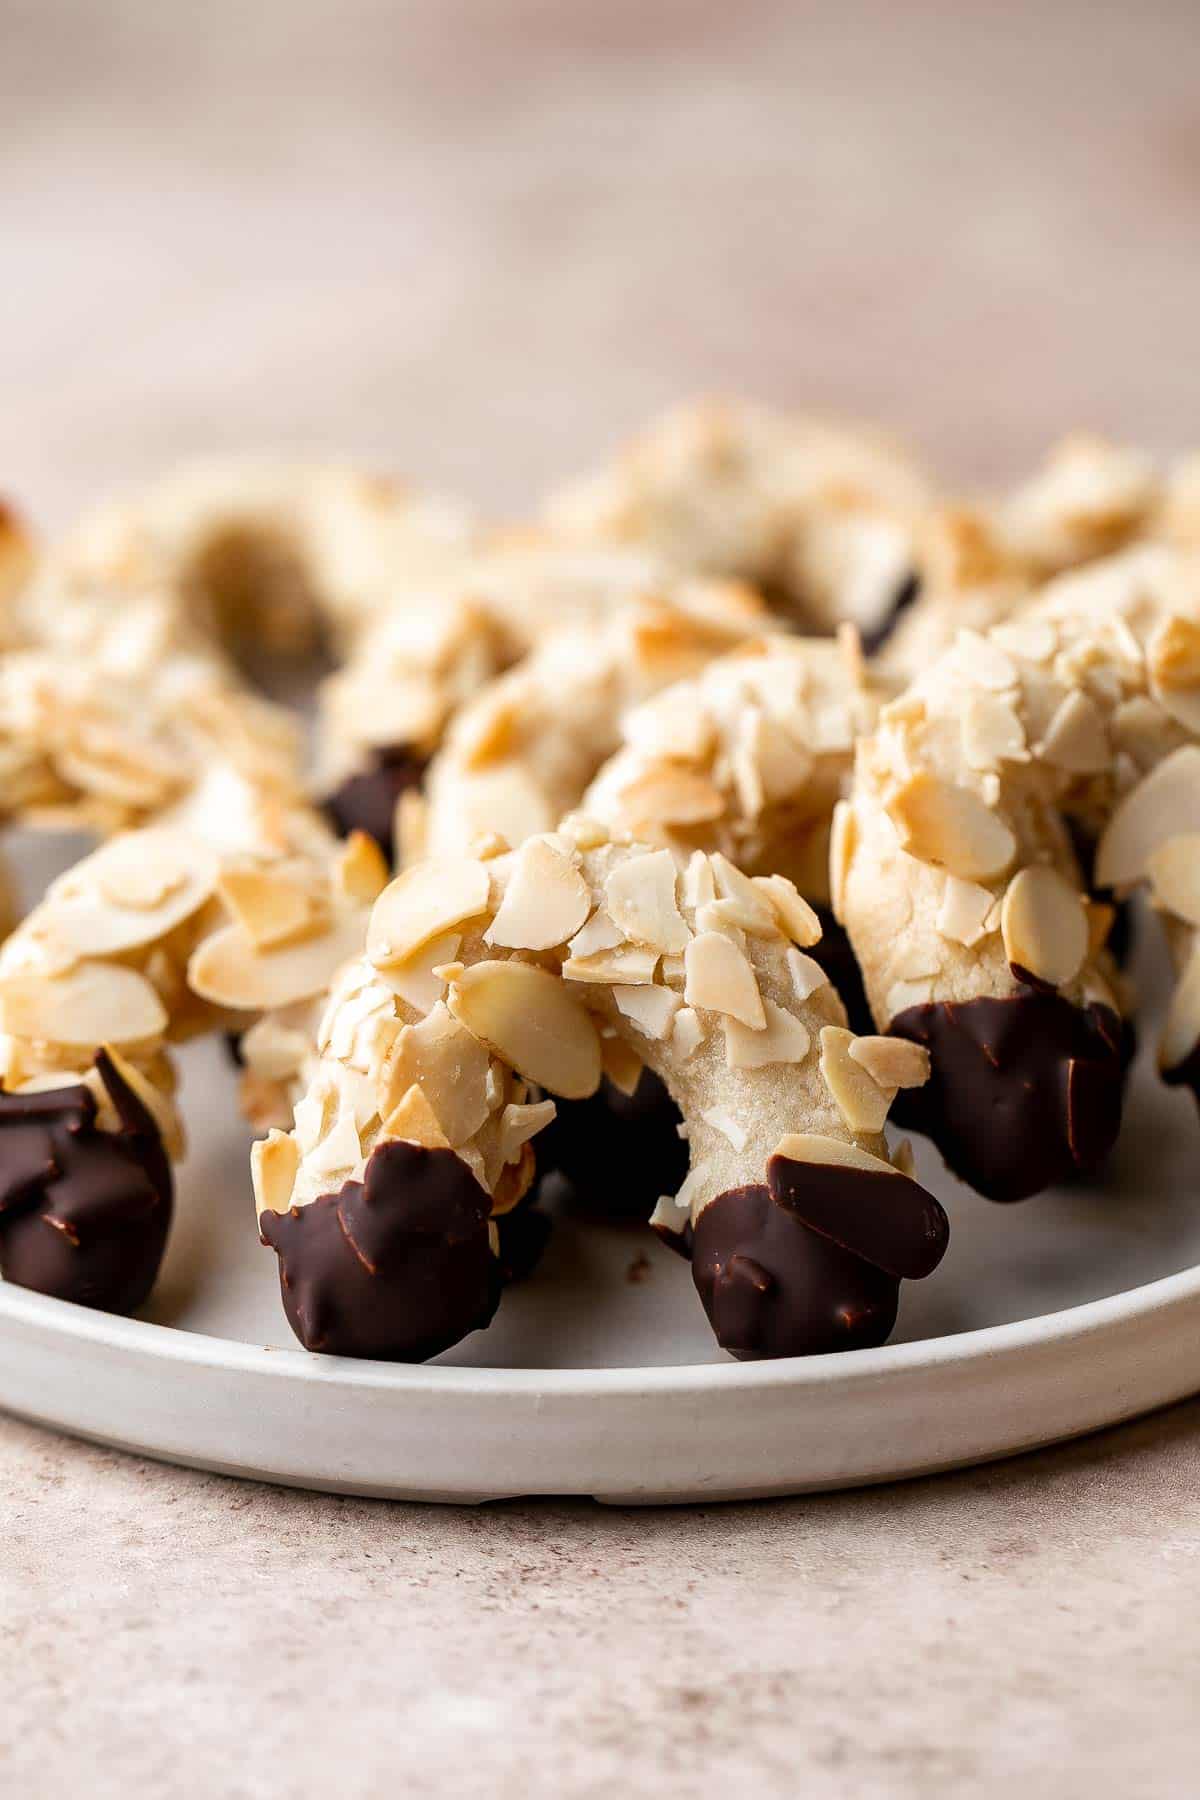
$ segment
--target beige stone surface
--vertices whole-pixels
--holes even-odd
[[[9,0],[0,5],[0,481],[52,523],[105,487],[185,453],[254,445],[358,450],[511,511],[677,393],[718,386],[882,416],[964,476],[1005,474],[1067,426],[1086,423],[1171,448],[1198,437],[1200,38],[1191,1],[853,0],[821,6],[778,0],[421,0],[417,3]],[[442,1796],[1194,1794],[1200,1545],[1200,1406],[1188,1406],[1077,1446],[903,1489],[741,1507],[637,1514],[557,1502],[450,1512],[277,1492],[155,1466],[0,1421],[0,1791],[3,1795]]]

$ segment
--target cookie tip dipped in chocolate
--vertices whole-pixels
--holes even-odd
[[[282,1301],[291,1328],[305,1349],[331,1354],[407,1362],[425,1361],[491,1321],[499,1300],[502,1272],[489,1244],[490,1199],[461,1158],[449,1149],[427,1149],[397,1139],[376,1146],[367,1160],[364,1181],[346,1181],[339,1190],[283,1212],[264,1210],[258,1219],[262,1240],[278,1254]]]
[[[874,1347],[885,1343],[895,1323],[901,1278],[919,1279],[931,1273],[946,1252],[949,1224],[937,1200],[900,1171],[798,1160],[777,1153],[768,1160],[765,1182],[725,1191],[703,1208],[694,1227],[693,1278],[719,1343],[734,1357],[745,1360],[826,1353]]]
[[[1053,1185],[1099,1169],[1119,1132],[1130,1040],[1114,1010],[1100,1004],[1079,1007],[1057,993],[1027,984],[1011,996],[928,1003],[908,1008],[891,1019],[890,1031],[930,1050],[931,1078],[925,1086],[903,1094],[895,1111],[897,1122],[931,1137],[953,1172],[989,1199],[1016,1202]]]
[[[104,1130],[97,1122],[97,1102],[89,1088],[79,1083],[41,1092],[0,1094],[0,1272],[5,1280],[41,1293],[123,1315],[135,1311],[148,1297],[161,1265],[173,1209],[171,1168],[155,1122],[104,1051],[97,1053],[95,1065],[119,1121],[119,1130]]]
[[[368,765],[345,779],[324,801],[324,812],[341,837],[359,829],[374,839],[390,862],[395,858],[394,823],[396,807],[403,794],[420,788],[428,760],[404,744],[376,750]]]

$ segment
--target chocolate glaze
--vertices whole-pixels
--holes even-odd
[[[282,1214],[263,1212],[259,1221],[262,1240],[278,1253],[283,1306],[296,1337],[309,1351],[410,1362],[425,1361],[491,1321],[499,1298],[502,1274],[488,1242],[489,1198],[461,1159],[448,1149],[429,1149],[391,1140],[371,1152],[363,1182],[348,1181],[339,1190]]]
[[[940,1203],[914,1180],[898,1174],[833,1165],[820,1165],[773,1155],[767,1162],[767,1186],[772,1198],[812,1230],[896,1278],[919,1279],[929,1276],[942,1260],[949,1242],[949,1221]]]
[[[897,591],[890,610],[876,626],[861,634],[863,651],[869,656],[876,653],[892,634],[903,614],[914,605],[921,593],[921,577],[916,570],[910,572]]]
[[[891,1021],[890,1032],[928,1047],[933,1071],[925,1087],[902,1091],[892,1112],[896,1123],[931,1136],[951,1169],[988,1198],[1009,1203],[1099,1167],[1111,1149],[1119,1129],[1130,1038],[1112,1009],[1096,1004],[1081,1009],[1060,996],[1026,988],[1008,998],[980,997],[964,1003],[936,1002],[905,1009]]]
[[[324,802],[324,809],[334,828],[343,836],[356,829],[364,831],[376,840],[389,862],[393,862],[395,849],[393,831],[395,807],[402,794],[420,786],[428,760],[402,744],[375,751],[370,762],[359,772],[347,778]]]
[[[695,1225],[692,1276],[719,1344],[738,1359],[774,1358],[863,1348],[883,1344],[893,1327],[898,1306],[899,1280],[809,1228],[797,1215],[775,1201],[765,1184],[728,1189],[703,1208]]]
[[[173,1208],[171,1168],[153,1119],[117,1073],[107,1053],[99,1052],[95,1063],[122,1124],[118,1133],[98,1128],[94,1095],[80,1083],[33,1094],[0,1094],[0,1272],[6,1280],[48,1295],[112,1312],[131,1313],[146,1300],[160,1268]]]
[[[605,1078],[594,1095],[582,1101],[557,1101],[557,1116],[537,1138],[539,1175],[559,1174],[567,1183],[574,1201],[588,1211],[608,1217],[646,1221],[660,1196],[675,1193],[686,1177],[689,1151],[677,1131],[682,1116],[661,1080],[645,1068],[631,1097]]]
[[[1182,1085],[1190,1088],[1196,1101],[1200,1106],[1200,1044],[1198,1044],[1186,1058],[1173,1068],[1162,1071],[1163,1079],[1168,1085]]]

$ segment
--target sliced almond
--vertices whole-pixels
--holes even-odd
[[[820,1034],[820,1069],[826,1086],[850,1131],[859,1134],[874,1134],[882,1131],[895,1091],[880,1086],[869,1072],[849,1055],[855,1034],[841,1027],[824,1026]]]
[[[1102,887],[1124,887],[1145,878],[1151,854],[1174,837],[1200,832],[1200,746],[1186,744],[1167,757],[1120,801],[1100,838],[1096,851],[1095,880]]]
[[[264,1139],[255,1143],[251,1150],[251,1176],[257,1215],[267,1211],[281,1214],[289,1211],[300,1160],[299,1149],[294,1137],[275,1128]]]
[[[1013,688],[1018,681],[1018,671],[1012,659],[1000,645],[976,632],[964,628],[959,632],[954,649],[954,657],[959,667],[971,682],[979,687],[998,692]]]
[[[1172,1070],[1185,1061],[1200,1043],[1200,942],[1194,942],[1189,958],[1172,996],[1159,1049],[1159,1064],[1165,1070]]]
[[[335,1120],[331,1128],[304,1158],[306,1172],[333,1179],[346,1177],[356,1167],[362,1156],[362,1146],[354,1118],[350,1113],[342,1113]]]
[[[780,1139],[772,1154],[790,1161],[825,1166],[844,1167],[878,1173],[896,1174],[900,1172],[893,1165],[849,1142],[816,1133],[788,1133]]]
[[[349,835],[335,858],[334,877],[340,891],[348,898],[364,906],[372,904],[387,884],[389,877],[387,860],[375,839],[363,831],[354,830]]]
[[[702,1112],[701,1117],[708,1125],[719,1132],[730,1143],[734,1150],[740,1153],[745,1147],[748,1137],[747,1131],[726,1109],[715,1107]]]
[[[753,935],[772,937],[778,933],[775,895],[765,891],[721,853],[714,853],[710,859],[715,879],[723,918]]]
[[[807,1056],[811,1047],[810,1033],[801,1021],[771,1000],[763,1001],[766,1020],[765,1028],[754,1030],[727,1015],[722,1021],[724,1033],[727,1065],[732,1068],[747,1069],[777,1064],[802,1062]]]
[[[69,1047],[131,1044],[152,1040],[167,1031],[168,1013],[153,986],[135,970],[101,961],[83,961],[68,972],[54,977],[17,973],[0,979],[0,1027],[6,1034]]]
[[[489,943],[502,947],[540,951],[565,943],[582,928],[592,905],[587,883],[565,854],[542,837],[528,840],[517,853],[501,904],[484,938]]]
[[[1173,615],[1164,621],[1155,632],[1149,645],[1147,659],[1152,691],[1166,711],[1190,732],[1200,733],[1200,621],[1180,615]]]
[[[447,1004],[454,1017],[528,1081],[568,1099],[585,1098],[596,1090],[601,1074],[600,1042],[593,1021],[557,977],[542,969],[514,961],[484,961],[471,966],[450,986]]]
[[[84,860],[53,885],[31,922],[39,935],[58,948],[89,957],[115,955],[149,944],[171,932],[203,906],[215,889],[219,865],[215,855],[187,833],[152,829],[123,835]],[[144,855],[147,866],[143,871],[135,867]],[[133,901],[115,898],[122,894],[135,897]]]
[[[636,1091],[645,1067],[644,1062],[630,1043],[623,1036],[603,1036],[601,1040],[602,1065],[604,1076],[625,1096],[632,1097]]]
[[[571,957],[564,961],[561,972],[564,979],[594,985],[622,984],[639,985],[653,983],[659,958],[655,950],[623,943],[615,949],[599,951],[585,958]]]
[[[434,938],[422,946],[412,957],[378,972],[378,978],[408,1005],[421,1014],[428,1013],[444,995],[446,981],[440,971],[452,963],[457,956],[462,940],[459,932],[451,931]]]
[[[700,1017],[692,1007],[683,1006],[675,1016],[672,1033],[672,1045],[677,1055],[685,1060],[691,1057],[707,1035],[704,1025]]]
[[[671,1034],[674,1018],[681,1005],[680,996],[665,987],[656,985],[641,986],[614,986],[612,992],[618,1011],[648,1037],[662,1041]]]
[[[675,763],[663,762],[654,765],[622,788],[619,797],[623,819],[635,833],[653,836],[656,831],[674,826],[694,826],[718,819],[725,810],[725,797],[709,779]]]
[[[295,882],[264,868],[230,868],[224,871],[218,883],[218,895],[258,949],[263,949],[286,943],[312,929],[315,921],[308,894]]]
[[[1008,962],[1057,987],[1072,981],[1083,963],[1088,947],[1088,925],[1082,897],[1056,869],[1036,864],[1018,871],[1007,887],[1001,909],[1001,933]]]
[[[605,883],[605,904],[610,917],[629,939],[662,952],[682,952],[692,935],[678,908],[676,897],[677,868],[669,851],[663,850],[646,855],[637,855],[619,864],[610,872]]]
[[[696,850],[690,857],[682,878],[682,888],[684,904],[693,911],[704,905],[714,902],[716,898],[716,883],[710,858],[702,851]]]
[[[438,1116],[420,1086],[414,1083],[406,1091],[381,1124],[378,1141],[401,1140],[429,1149],[451,1148],[450,1141],[443,1130]]]
[[[474,1034],[452,1018],[445,1004],[439,1001],[425,1019],[398,1032],[380,1065],[375,1096],[380,1116],[386,1119],[414,1085],[420,1088],[439,1121],[448,1142],[455,1148],[472,1138],[489,1117],[490,1107],[487,1088],[489,1061],[487,1050]]]
[[[1003,874],[1016,854],[1016,840],[1009,826],[971,790],[921,770],[900,787],[887,803],[887,810],[897,830],[902,848],[919,860],[947,870],[965,880],[984,880]]]
[[[194,951],[188,963],[187,981],[192,993],[219,1006],[244,1010],[267,1011],[320,995],[329,988],[338,969],[361,951],[365,921],[362,913],[335,916],[325,932],[296,944],[259,951],[243,927],[235,923],[213,933]]]
[[[803,947],[810,947],[821,940],[822,930],[819,918],[812,906],[801,896],[794,883],[781,874],[753,877],[754,886],[767,895],[781,929],[794,943]]]
[[[557,1108],[552,1100],[544,1100],[526,1104],[508,1103],[501,1114],[498,1146],[502,1162],[507,1165],[516,1161],[523,1147],[555,1119]]]
[[[815,959],[794,948],[788,948],[786,959],[796,999],[803,1003],[828,983],[829,979],[827,972]]]
[[[1086,774],[1100,772],[1109,766],[1112,754],[1102,712],[1090,696],[1075,688],[1061,702],[1051,718],[1040,747],[1040,754],[1050,764],[1068,773]]]
[[[890,1089],[921,1087],[929,1078],[931,1064],[929,1052],[923,1047],[905,1039],[889,1036],[859,1036],[850,1044],[848,1053],[871,1077],[881,1088]]]
[[[961,731],[964,755],[969,766],[980,771],[995,771],[1003,761],[1027,760],[1028,756],[1024,727],[1013,705],[1007,700],[991,693],[977,693],[969,696],[962,710]]]
[[[986,925],[995,897],[989,889],[955,876],[947,876],[941,904],[935,922],[938,933],[943,937],[970,948],[986,934]]]
[[[623,933],[613,922],[602,908],[598,908],[573,937],[567,946],[571,958],[585,959],[599,952],[617,948],[626,941]]]
[[[1147,870],[1153,889],[1155,901],[1159,906],[1191,924],[1200,926],[1200,833],[1187,833],[1170,839],[1153,852],[1147,862]]]
[[[766,1014],[753,968],[746,956],[731,939],[718,932],[700,932],[688,945],[685,954],[685,981],[684,998],[687,1005],[716,1011],[734,1019],[753,1030],[763,1030],[766,1025]]]
[[[432,857],[409,868],[385,888],[373,907],[367,933],[367,956],[379,968],[404,962],[431,939],[488,911],[491,878],[486,864],[473,859],[454,857]]]
[[[835,919],[844,924],[845,918],[846,885],[858,842],[858,825],[852,806],[848,801],[842,800],[835,804],[832,820],[829,851],[830,902]]]

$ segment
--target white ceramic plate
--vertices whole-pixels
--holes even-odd
[[[947,1179],[933,1154],[918,1146],[919,1171],[952,1213],[952,1250],[933,1278],[904,1286],[896,1338],[878,1352],[737,1366],[716,1351],[685,1265],[644,1232],[561,1219],[539,1273],[505,1298],[496,1321],[435,1364],[412,1368],[311,1357],[294,1346],[279,1307],[275,1258],[257,1245],[247,1181],[247,1136],[235,1125],[234,1076],[220,1044],[193,1046],[182,1059],[192,1152],[180,1178],[178,1216],[162,1280],[144,1319],[118,1320],[0,1284],[0,1406],[92,1438],[203,1468],[358,1494],[469,1501],[521,1494],[589,1494],[608,1501],[679,1501],[781,1493],[891,1479],[1015,1452],[1126,1418],[1200,1389],[1200,1124],[1189,1096],[1161,1088],[1145,1055],[1134,1077],[1127,1128],[1104,1187],[1051,1194],[1012,1209],[990,1205]]]

